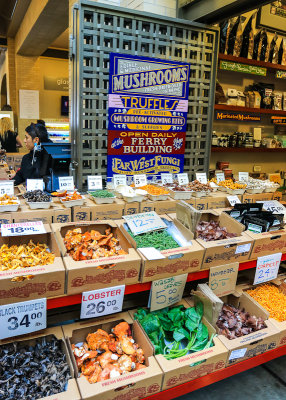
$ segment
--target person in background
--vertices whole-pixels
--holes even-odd
[[[43,125],[31,123],[25,130],[25,136],[24,143],[30,153],[24,155],[22,159],[21,166],[13,178],[15,185],[19,185],[19,184],[24,182],[28,179],[35,179],[42,178],[46,173],[46,164],[43,159],[44,155],[40,144],[50,142],[46,129]]]
[[[3,150],[4,149],[8,153],[16,152],[18,148],[23,147],[23,145],[21,140],[18,135],[18,133],[13,131],[12,128],[12,123],[11,119],[7,117],[3,117],[0,121],[0,142]]]
[[[37,124],[40,124],[44,126],[45,128],[46,124],[45,126],[45,121],[40,119],[38,119],[37,122]]]

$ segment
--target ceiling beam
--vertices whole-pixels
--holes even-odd
[[[68,0],[32,0],[19,29],[16,36],[15,45],[16,53],[25,56],[40,56],[61,33],[67,29],[68,25]]]
[[[7,37],[15,37],[16,34],[19,28],[27,10],[31,2],[31,0],[18,0],[16,4],[12,18],[8,28],[7,35]]]

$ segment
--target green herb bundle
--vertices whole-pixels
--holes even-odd
[[[203,314],[203,303],[198,303],[196,307],[186,308],[182,305],[171,308],[168,307],[158,311],[151,312],[147,309],[140,308],[134,316],[135,319],[139,321],[155,348],[155,354],[163,354],[167,360],[184,356],[190,352],[200,351],[213,346],[213,335],[208,339],[208,329],[201,321]],[[167,342],[172,342],[171,346],[167,346]]]
[[[158,250],[166,250],[181,247],[166,230],[157,230],[134,236],[130,230],[129,232],[130,236],[134,239],[137,245],[137,247],[154,247]]]
[[[90,192],[88,193],[92,196],[98,198],[109,198],[114,197],[114,194],[106,190],[95,190],[97,191]]]

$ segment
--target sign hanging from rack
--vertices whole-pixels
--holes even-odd
[[[253,65],[243,64],[235,62],[230,61],[220,60],[220,69],[225,70],[236,72],[253,74],[256,75],[262,76],[266,76],[267,72],[267,68],[257,66]]]
[[[108,176],[115,174],[135,175],[139,173],[144,173],[150,175],[155,175],[160,178],[160,172],[178,173],[183,171],[187,120],[190,67],[188,63],[124,54],[110,53],[109,103],[108,142]]]
[[[262,117],[258,114],[253,113],[253,114],[241,112],[231,111],[226,111],[224,110],[220,111],[216,110],[215,115],[215,119],[218,120],[232,121],[249,122],[260,122]]]

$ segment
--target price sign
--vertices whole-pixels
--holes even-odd
[[[181,173],[177,174],[177,177],[179,185],[187,185],[189,182],[188,174],[186,173]]]
[[[5,305],[0,306],[0,339],[10,338],[16,336],[26,334],[40,330],[45,329],[47,325],[47,321],[46,310],[47,307],[46,302],[46,298],[38,299],[22,302]]]
[[[237,195],[232,195],[234,196],[227,196],[227,198],[229,202],[232,207],[236,204],[241,204],[241,202],[238,197]]]
[[[137,235],[142,233],[149,232],[155,230],[167,228],[167,226],[155,211],[151,211],[151,212],[142,213],[138,214],[130,215],[123,216],[123,217],[127,223],[131,231],[134,235]]]
[[[87,177],[88,181],[88,189],[89,191],[96,190],[101,190],[102,188],[102,176],[89,176]]]
[[[239,172],[239,181],[241,181],[248,182],[249,178],[249,173],[247,172]]]
[[[235,292],[235,290],[237,279],[239,263],[231,263],[233,264],[222,265],[224,266],[211,267],[209,275],[209,286],[215,294],[219,297],[221,297]]]
[[[207,184],[207,178],[206,173],[196,173],[196,178],[199,182],[203,184]]]
[[[26,185],[27,191],[42,190],[44,189],[44,184],[43,179],[27,179],[26,181]]]
[[[135,175],[134,177],[134,181],[135,187],[141,187],[147,185],[147,179],[146,174],[138,174],[140,175]]]
[[[127,179],[126,175],[115,174],[114,176],[113,174],[113,183],[115,188],[119,185],[126,185],[127,183]]]
[[[11,224],[1,224],[1,234],[3,237],[10,236],[19,236],[26,235],[41,234],[46,233],[46,231],[42,221],[34,221],[32,222],[17,223]]]
[[[0,181],[0,194],[1,196],[7,194],[7,195],[14,196],[14,181],[12,181],[6,180],[8,181]]]
[[[267,211],[269,211],[273,213],[274,214],[286,214],[286,209],[280,202],[276,200],[271,200],[273,201],[267,201],[263,202],[263,208]]]
[[[171,173],[161,173],[161,178],[162,184],[171,183],[173,183],[173,177]]]
[[[110,314],[120,312],[122,311],[122,307],[125,289],[125,285],[121,285],[119,286],[113,287],[90,291],[82,293],[81,311],[80,318],[82,319],[99,317]]]
[[[65,177],[59,177],[59,189],[61,190],[74,191],[74,180],[72,176],[67,176]]]
[[[278,270],[280,265],[282,254],[283,253],[275,253],[277,254],[273,254],[261,257],[258,257],[257,262],[255,276],[254,281],[254,285],[266,282],[277,278]]]
[[[217,184],[218,183],[225,180],[225,177],[224,172],[220,172],[216,173]]]
[[[170,306],[180,301],[182,298],[186,282],[188,274],[178,275],[173,277],[157,280],[152,282],[149,298],[148,306],[151,312],[157,310]]]

